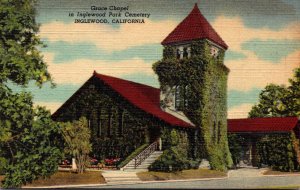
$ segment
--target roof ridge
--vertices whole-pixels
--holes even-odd
[[[146,84],[136,82],[125,79],[120,78],[112,76],[99,73],[98,73],[95,69],[93,73],[94,77],[96,75],[100,75],[106,77],[113,78],[115,79],[124,81],[130,83],[139,85],[155,89],[159,90],[160,89]]]

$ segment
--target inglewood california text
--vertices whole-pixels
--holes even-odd
[[[75,14],[73,13],[69,13],[70,18],[71,17],[77,17],[74,19],[74,23],[107,23],[107,24],[111,23],[115,24],[124,23],[145,23],[145,19],[150,17],[151,13],[138,12],[134,12],[129,10],[129,6],[122,7],[118,6],[91,6],[89,11],[79,11]]]

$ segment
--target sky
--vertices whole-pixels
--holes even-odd
[[[53,90],[48,83],[41,90],[32,84],[26,89],[33,93],[35,104],[46,106],[52,113],[68,99],[92,74],[94,70],[100,73],[122,78],[149,85],[159,87],[157,77],[152,70],[152,64],[162,58],[162,49],[161,42],[188,14],[196,3],[203,14],[229,47],[225,56],[225,64],[230,70],[228,81],[228,118],[246,118],[252,106],[258,102],[259,93],[269,83],[288,85],[288,78],[292,77],[294,69],[300,66],[300,0],[183,0],[162,0],[158,1],[124,0],[39,0],[37,7],[37,20],[40,24],[40,30],[39,35],[47,47],[41,49],[49,70],[57,86]],[[145,24],[113,24],[107,14],[105,18],[109,20],[110,24],[100,23],[74,23],[74,19],[78,18],[77,13],[91,12],[91,6],[102,7],[114,6],[119,7],[128,7],[128,12],[137,13],[151,13],[150,17],[145,19]],[[75,16],[68,16],[73,12]],[[95,13],[104,11],[93,11]]]

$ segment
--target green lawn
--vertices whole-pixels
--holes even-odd
[[[61,171],[56,173],[49,178],[45,179],[40,179],[35,181],[31,184],[26,184],[28,185],[22,187],[26,187],[43,186],[65,185],[69,185],[88,184],[96,184],[105,183],[105,180],[99,171],[89,171],[82,174],[79,174],[66,171]]]
[[[47,186],[64,185],[69,185],[88,184],[96,184],[105,183],[105,180],[99,171],[92,171],[86,172],[82,174],[78,174],[66,171],[66,172],[61,171],[56,173],[49,178],[36,180],[31,184],[27,184],[25,187]],[[1,187],[1,182],[4,178],[4,176],[0,176],[0,185]]]
[[[206,169],[193,169],[191,170],[185,170],[178,172],[167,173],[165,172],[141,172],[137,174],[139,178],[143,181],[166,180],[174,180],[193,179],[213,178],[224,177],[225,177],[228,175],[224,172],[217,171]]]

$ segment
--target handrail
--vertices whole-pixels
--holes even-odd
[[[155,141],[139,154],[133,159],[135,160],[134,167],[136,168],[147,158],[155,151],[156,151],[158,147],[158,143],[159,142]]]

